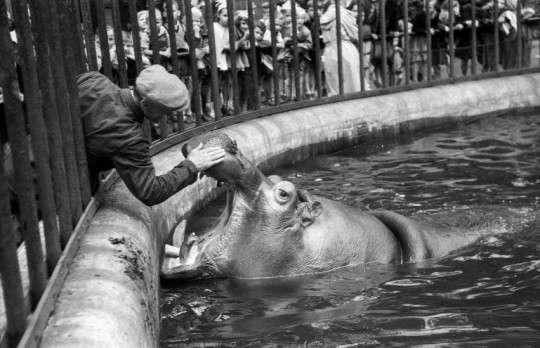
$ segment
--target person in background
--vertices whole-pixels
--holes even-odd
[[[137,75],[135,50],[133,42],[132,33],[129,31],[122,31],[123,43],[124,50],[126,61],[127,66],[127,70],[128,84],[133,87]],[[151,64],[149,59],[141,52],[141,56],[144,68],[149,67]]]
[[[341,28],[342,32],[341,38],[342,42],[342,53],[341,57],[343,66],[343,93],[357,92],[361,90],[359,66],[359,55],[356,44],[359,39],[357,22],[353,15],[344,7],[345,3],[340,1]],[[336,5],[334,0],[326,0],[325,6],[326,10],[321,17],[321,25],[323,40],[325,44],[325,48],[323,56],[324,62],[324,69],[328,96],[338,95],[340,92],[339,88],[337,40]]]
[[[259,21],[260,21],[264,24],[266,28],[269,28],[270,26],[270,7],[269,2],[266,1],[262,3],[261,7],[262,13],[262,19],[261,17]]]
[[[249,53],[251,46],[249,39],[248,11],[240,10],[242,11],[236,11],[234,20],[235,26],[235,53],[238,82],[240,111],[243,111],[245,105],[249,111],[253,108],[253,99],[252,94],[254,91],[254,86],[252,85],[251,68]]]
[[[153,53],[154,45],[151,41],[151,36],[153,28],[151,28],[148,16],[147,14],[148,27],[147,32],[148,42],[144,41],[145,46],[143,46],[143,41],[141,38],[141,45],[143,49],[143,53],[148,57],[153,64],[160,64],[164,66],[168,71],[172,71],[172,67],[169,61],[170,56],[171,57],[169,36],[168,32],[163,25],[163,20],[161,10],[160,12],[156,7],[155,11],[156,21],[156,34],[157,38],[155,44],[158,48],[160,56],[160,61],[156,62],[153,61]]]
[[[422,80],[426,81],[428,76],[427,65],[428,52],[427,49],[428,29],[426,25],[427,17],[431,15],[430,9],[425,9],[422,3],[418,4],[419,10],[415,12],[414,16],[411,18],[412,30],[412,34],[410,37],[409,42],[411,70],[411,82],[415,83]],[[432,27],[430,22],[429,34],[433,36],[436,30]]]
[[[283,17],[280,15],[275,18],[275,31],[273,32],[267,28],[267,29],[262,39],[271,43],[274,41],[277,49],[277,66],[273,66],[273,74],[278,74],[278,89],[282,90],[283,83],[282,78],[280,71],[283,65],[285,45],[281,32],[283,24]],[[266,103],[270,106],[276,105],[276,98],[280,97],[274,95],[274,78],[272,78],[268,81],[269,85],[265,88],[268,94],[268,98],[266,99]]]
[[[153,122],[157,122],[168,114],[189,107],[189,94],[185,86],[176,75],[168,73],[162,65],[153,65],[140,72],[133,89],[119,87],[99,72],[91,71],[77,76],[77,86],[89,168],[93,192],[97,189],[98,183],[97,176],[99,172],[115,168],[131,193],[144,204],[150,206],[161,203],[185,187],[195,182],[199,173],[224,160],[225,152],[220,148],[197,148],[167,173],[161,175],[157,175],[149,154],[150,141],[144,136],[142,123],[145,118]]]
[[[186,33],[186,29],[182,21],[182,14],[181,9],[177,0],[172,0],[173,24],[175,36],[176,46],[178,52],[188,52],[189,48],[185,37]],[[169,23],[167,22],[168,14],[167,6],[167,2],[163,2],[163,9],[162,13],[164,21],[164,26],[168,31],[169,27]]]
[[[185,83],[189,91],[192,91],[193,89],[190,71],[189,54],[189,47],[186,41],[186,28],[182,21],[182,15],[181,8],[177,0],[172,0],[172,7],[173,20],[172,25],[175,39],[178,62],[178,73],[181,81]],[[168,23],[168,15],[167,2],[163,2],[163,12],[162,10],[163,26],[169,36],[169,31],[170,23]],[[183,117],[184,123],[194,123],[196,122],[191,109],[185,109]],[[169,56],[163,64],[169,72],[173,71],[172,59]],[[173,119],[167,121],[174,126],[175,123]],[[170,42],[168,42],[169,49],[170,51]]]
[[[448,75],[447,71],[449,62],[448,55],[448,49],[446,39],[446,33],[444,29],[444,25],[439,18],[440,8],[440,4],[438,0],[431,0],[429,3],[429,12],[431,20],[431,28],[435,29],[431,39],[431,51],[432,59],[433,79],[440,79],[444,70],[446,75]]]
[[[271,43],[264,39],[267,28],[263,21],[260,20],[255,22],[255,26],[254,30],[256,50],[258,79],[259,86],[258,87],[258,93],[263,95],[265,103],[268,104],[271,98],[271,85],[273,73],[273,65]]]
[[[290,2],[288,1],[282,4],[280,12],[281,16],[283,19],[283,24],[281,28],[281,34],[285,48],[280,51],[278,61],[280,81],[281,97],[280,96],[282,102],[287,102],[291,100],[292,94],[292,80],[293,66],[292,62],[293,58],[292,48],[293,44],[292,17],[292,11]]]
[[[199,88],[201,95],[201,103],[202,117],[204,121],[214,121],[214,113],[211,101],[211,80],[209,54],[210,50],[207,35],[203,27],[203,15],[198,7],[191,7],[194,36],[194,48],[196,53],[198,77]],[[193,106],[195,102],[194,94],[192,96],[192,112],[194,112]]]
[[[467,75],[469,63],[472,58],[472,48],[471,44],[472,40],[472,33],[471,29],[472,23],[472,6],[469,4],[461,7],[458,1],[452,1],[453,8],[450,8],[450,2],[446,0],[441,5],[440,21],[444,24],[444,30],[448,33],[450,30],[450,11],[452,11],[454,15],[453,27],[454,29],[455,57],[461,60],[461,73],[463,76]]]
[[[110,61],[114,70],[117,71],[118,69],[118,63],[116,47],[114,35],[114,29],[110,26],[106,26],[107,37],[107,41],[109,52]],[[95,36],[95,43],[97,63],[98,67],[98,71],[102,71],[103,63],[103,55],[100,40],[99,30],[97,30]]]
[[[300,86],[300,96],[296,96],[296,100],[305,99],[310,99],[314,98],[315,94],[311,88],[310,71],[310,66],[312,63],[311,59],[312,55],[313,43],[310,29],[305,26],[305,22],[309,19],[307,12],[301,7],[297,7],[296,11],[297,19],[297,32],[298,48],[299,64]],[[294,87],[292,91],[296,91]],[[293,83],[294,79],[292,79]]]
[[[215,44],[214,48],[216,53],[219,84],[221,97],[222,101],[221,110],[222,115],[227,116],[233,115],[234,113],[231,106],[230,91],[230,61],[229,52],[230,48],[229,43],[228,16],[226,4],[222,2],[217,2],[217,20],[213,24],[214,28]]]
[[[358,2],[355,0],[351,0],[350,4],[348,8],[357,20],[360,14],[362,27],[361,35],[362,33],[362,51],[363,57],[364,81],[365,90],[371,90],[370,81],[370,76],[373,69],[371,63],[372,40],[371,36],[372,32],[372,26],[375,21],[375,11],[369,0],[362,0],[360,3],[362,8],[358,9]]]
[[[521,10],[522,25],[523,55],[521,63],[522,67],[530,67],[531,63],[532,47],[533,39],[534,41],[536,36],[535,31],[535,25],[533,21],[529,21],[530,18],[537,17],[540,15],[540,1],[536,0],[523,0],[523,4]],[[536,57],[539,58],[540,54],[536,54]]]
[[[313,0],[309,0],[306,5],[307,6],[308,20],[305,24],[310,30],[312,37],[312,41],[318,40],[319,42],[320,53],[324,51],[324,43],[322,39],[322,35],[320,27],[315,25],[315,17]],[[320,58],[313,48],[310,52],[311,58],[311,64],[309,64],[308,69],[309,69],[310,91],[313,91],[313,95],[308,96],[308,100],[316,97],[316,69],[315,61],[320,59]],[[320,19],[322,15],[322,11],[324,7],[324,0],[317,0],[317,19],[320,25]],[[324,81],[323,64],[320,64],[320,69],[319,73],[323,82],[320,84],[325,85]]]

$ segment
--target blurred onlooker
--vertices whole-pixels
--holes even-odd
[[[334,0],[326,0],[325,7],[327,8],[321,17],[321,23],[322,35],[325,46],[323,58],[324,62],[324,69],[328,96],[338,95],[340,92],[339,88],[338,59],[342,58],[343,75],[342,77],[344,93],[357,92],[361,90],[359,64],[359,54],[355,44],[359,41],[357,23],[355,17],[344,7],[344,2],[340,3],[342,7],[340,8],[341,24],[342,55],[338,58],[337,39],[336,6]]]
[[[255,22],[255,27],[254,29],[257,61],[258,83],[259,83],[258,90],[259,95],[263,94],[265,103],[269,103],[271,96],[271,82],[274,69],[273,67],[271,43],[264,38],[267,28],[263,21],[260,20]]]
[[[538,17],[540,14],[540,1],[536,0],[523,0],[523,3],[521,11],[521,17],[523,22],[522,29],[523,36],[522,39],[524,41],[523,46],[524,47],[523,52],[522,67],[528,67],[531,65],[532,43],[535,39],[535,25],[531,22],[527,21],[533,17]]]
[[[427,71],[428,45],[427,47],[428,37],[427,16],[431,17],[431,13],[429,9],[426,9],[422,2],[419,5],[419,9],[411,19],[412,29],[411,28],[412,34],[409,41],[410,43],[409,47],[411,68],[411,82],[416,82],[424,80],[427,80],[429,72]],[[429,32],[430,36],[435,34],[435,29],[431,26],[431,22],[430,20]]]
[[[141,45],[143,49],[143,53],[151,60],[153,64],[160,64],[164,66],[167,71],[171,71],[172,67],[168,59],[171,57],[169,35],[167,30],[163,25],[163,20],[161,11],[156,8],[155,10],[156,24],[155,28],[151,28],[149,20],[149,16],[147,13],[148,26],[146,38],[147,36],[149,38],[148,42],[141,40]],[[157,46],[161,60],[157,62],[153,62],[153,53],[154,45]],[[151,39],[152,32],[155,29],[156,40],[153,43]]]
[[[110,61],[114,70],[118,70],[118,63],[116,47],[114,35],[114,29],[110,26],[106,26],[107,39]],[[103,61],[103,55],[101,46],[100,41],[100,35],[98,29],[95,36],[96,57],[97,59],[98,71],[102,71]]]
[[[254,89],[252,84],[251,71],[251,66],[249,54],[251,47],[249,36],[248,12],[243,10],[239,11],[236,11],[234,20],[235,26],[235,48],[236,68],[236,72],[238,80],[238,89],[240,111],[243,111],[245,105],[249,111],[254,106],[252,105]]]
[[[292,86],[291,81],[293,53],[290,49],[293,43],[292,18],[292,11],[290,2],[285,2],[281,7],[281,15],[283,19],[283,24],[281,28],[281,34],[285,48],[280,51],[278,62],[278,69],[281,91],[281,101],[286,102],[290,100],[292,95]]]
[[[315,95],[310,78],[310,67],[312,63],[311,59],[312,55],[313,44],[311,32],[304,23],[308,20],[308,13],[301,7],[297,7],[296,11],[297,19],[297,34],[298,48],[299,64],[300,86],[300,96],[296,96],[298,101],[298,98],[305,99],[303,98],[312,99]]]
[[[357,20],[359,15],[361,16],[360,21],[362,25],[361,31],[362,37],[362,47],[365,90],[370,90],[370,75],[373,70],[371,62],[372,40],[372,27],[375,22],[375,10],[370,1],[368,0],[360,0],[361,7],[359,11],[358,7],[358,3],[356,0],[352,0],[348,7]]]
[[[207,37],[207,33],[203,27],[204,23],[202,13],[198,7],[192,7],[191,10],[194,35],[193,43],[196,55],[199,87],[200,93],[202,115],[203,121],[210,121],[214,120],[214,113],[210,97],[211,87],[209,54],[210,50],[209,45],[209,41]],[[192,94],[192,112],[194,112],[195,96]],[[193,119],[189,119],[188,122],[192,123]]]
[[[214,48],[216,53],[219,85],[221,98],[222,99],[221,110],[222,115],[227,116],[232,115],[233,111],[231,106],[230,91],[230,61],[229,52],[230,48],[229,44],[228,13],[226,4],[222,2],[217,2],[217,20],[213,24],[214,28],[215,44]]]

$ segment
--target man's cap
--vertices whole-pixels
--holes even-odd
[[[136,81],[136,90],[140,97],[145,99],[150,102],[175,110],[180,109],[184,109],[189,106],[190,100],[190,95],[184,83],[175,75],[167,72],[163,66],[159,65],[153,65],[141,71]]]

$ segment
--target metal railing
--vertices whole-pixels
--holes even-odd
[[[489,10],[472,6],[467,25],[451,11],[442,26],[429,15],[425,16],[422,35],[411,31],[408,24],[396,28],[389,14],[400,14],[402,23],[410,23],[408,1],[399,9],[388,7],[395,2],[378,0],[373,11],[367,12],[368,1],[355,0],[349,5],[360,13],[352,23],[346,7],[336,6],[334,23],[326,17],[327,5],[313,1],[310,21],[311,49],[304,49],[306,30],[297,24],[305,13],[290,0],[290,24],[284,23],[280,13],[272,10],[266,20],[270,38],[265,44],[266,75],[261,74],[263,41],[256,40],[254,13],[261,13],[260,2],[245,1],[249,34],[243,44],[251,48],[243,52],[233,49],[226,51],[231,66],[218,68],[219,52],[214,48],[225,45],[217,42],[216,29],[229,34],[225,39],[229,47],[236,47],[238,28],[235,23],[235,9],[241,1],[226,0],[226,10],[207,4],[202,10],[205,27],[201,32],[195,26],[190,0],[180,1],[188,50],[177,46],[175,25],[168,26],[170,58],[161,58],[155,9],[166,3],[165,22],[176,23],[172,0],[161,1],[148,0],[142,9],[135,0],[114,1],[94,0],[0,0],[0,85],[2,92],[0,123],[2,162],[0,166],[0,269],[4,307],[0,306],[0,346],[37,345],[76,250],[78,238],[85,230],[99,204],[103,189],[93,196],[91,194],[75,76],[89,70],[99,70],[124,89],[132,85],[137,75],[149,61],[164,64],[190,86],[192,97],[191,113],[195,115],[196,124],[186,124],[181,113],[172,119],[165,119],[157,126],[145,123],[146,135],[154,140],[151,150],[153,154],[200,133],[279,112],[344,100],[391,93],[466,80],[539,71],[540,59],[538,17],[500,21],[502,11],[495,0]],[[329,78],[322,66],[331,64],[323,51],[325,47],[336,46],[338,92],[331,96],[327,84]],[[347,41],[354,42],[358,55],[357,77],[345,69]],[[380,87],[370,79],[374,53],[368,60],[371,45],[380,47]],[[464,76],[456,72],[457,59],[464,51],[468,53],[470,75]],[[418,55],[423,56],[423,82],[416,82],[419,76],[410,77]],[[207,43],[208,55],[201,60],[196,49],[200,34]],[[148,10],[149,31],[139,29],[138,12]],[[214,24],[217,10],[227,12],[227,25]],[[345,91],[350,79],[359,79],[359,90]],[[277,33],[279,25],[290,37],[284,46]],[[311,80],[312,96],[302,90],[306,77]],[[440,66],[449,68],[446,78],[434,74]],[[144,54],[143,40],[148,40],[152,55]],[[277,9],[278,0],[268,0],[269,9]],[[417,47],[419,37],[426,45],[419,52]],[[521,13],[522,7],[518,0],[514,13]],[[205,113],[214,115],[210,122],[203,119]],[[349,30],[356,25],[358,40]],[[448,0],[450,10],[457,0]],[[13,23],[7,14],[8,8],[13,16]],[[116,45],[109,46],[109,35]],[[246,80],[253,87],[245,90]],[[444,39],[442,47],[435,37]],[[338,6],[346,0],[334,0]],[[431,5],[425,0],[424,10]],[[441,56],[449,62],[441,64]],[[203,105],[204,96],[209,105]]]

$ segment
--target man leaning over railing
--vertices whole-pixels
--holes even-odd
[[[196,180],[198,172],[204,171],[214,165],[223,161],[225,153],[221,148],[196,149],[190,153],[187,159],[182,161],[167,173],[157,176],[149,154],[149,141],[144,135],[142,124],[144,117],[155,123],[168,114],[189,107],[189,94],[185,86],[176,75],[168,73],[162,65],[152,65],[141,72],[136,81],[134,89],[120,88],[99,72],[91,71],[78,76],[77,81],[82,121],[84,130],[88,162],[93,192],[98,186],[97,176],[99,172],[115,168],[132,194],[145,204],[151,206],[162,202]]]

